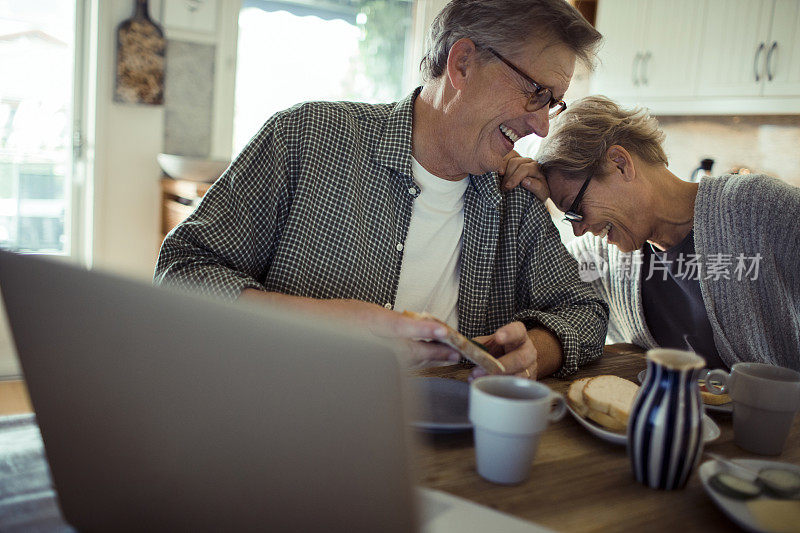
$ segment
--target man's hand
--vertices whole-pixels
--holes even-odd
[[[445,339],[447,335],[446,329],[436,321],[422,320],[404,316],[400,313],[383,307],[379,305],[355,300],[328,300],[327,303],[335,313],[335,316],[351,320],[366,327],[373,334],[379,337],[394,339],[404,344],[410,365],[435,360],[458,362],[461,358],[460,354],[448,346],[435,342],[427,342],[423,339],[434,341]]]
[[[435,360],[456,362],[460,360],[460,355],[450,347],[436,342],[427,342],[421,339],[437,341],[446,338],[447,333],[445,328],[436,321],[414,319],[376,304],[355,300],[323,300],[272,293],[246,288],[239,297],[244,300],[269,301],[276,305],[286,307],[302,313],[351,322],[356,326],[364,329],[379,337],[394,339],[404,345],[409,364],[417,364],[422,362]]]
[[[490,353],[498,359],[506,368],[506,373],[529,379],[536,379],[538,375],[538,353],[522,322],[512,322],[500,328],[492,335],[477,337],[473,340],[486,346]],[[480,367],[476,367],[471,374],[472,379],[488,374]]]
[[[505,168],[499,174],[503,176],[502,183],[502,187],[508,191],[520,185],[534,194],[540,201],[545,202],[550,195],[545,175],[544,175],[538,162],[530,158],[520,156],[518,153],[512,150],[504,159]]]

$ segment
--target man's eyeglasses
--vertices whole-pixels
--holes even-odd
[[[592,177],[591,173],[587,178],[570,206],[566,212],[563,221],[567,223],[580,222],[583,220],[583,215],[576,212],[581,203],[582,199]]]
[[[549,107],[548,117],[552,119],[566,109],[567,105],[563,100],[555,100],[551,90],[536,82],[519,68],[500,54],[491,48],[486,49],[518,74],[525,80],[534,87],[534,91],[528,94],[528,100],[525,107],[528,112],[533,112],[537,111],[545,106]]]

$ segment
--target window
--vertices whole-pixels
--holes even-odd
[[[71,209],[73,76],[74,72],[76,3],[62,0],[11,0],[0,2],[0,247],[39,253],[70,254],[72,249],[68,225]]]
[[[391,102],[401,99],[411,89],[403,84],[411,21],[411,2],[400,0],[340,0],[336,2],[305,2],[244,0],[239,19],[234,125],[234,152],[238,153],[270,116],[297,103],[312,100],[343,100],[373,102]]]

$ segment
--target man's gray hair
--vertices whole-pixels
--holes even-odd
[[[602,38],[601,34],[572,6],[564,0],[452,0],[438,14],[431,25],[426,43],[426,53],[420,65],[424,81],[437,78],[444,74],[450,49],[459,39],[469,38],[478,46],[486,59],[493,58],[485,49],[489,47],[504,55],[513,56],[520,47],[529,43],[534,36],[544,41],[563,44],[573,51],[579,59],[591,67],[593,62],[595,48]]]

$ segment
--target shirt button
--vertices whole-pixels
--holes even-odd
[[[388,302],[384,304],[384,307],[388,309],[392,309],[392,304]]]
[[[401,251],[405,248],[404,247],[403,243],[398,243],[396,246],[397,251]]]
[[[417,193],[417,189],[414,187],[410,187],[408,190],[409,194],[413,196],[415,196]]]

